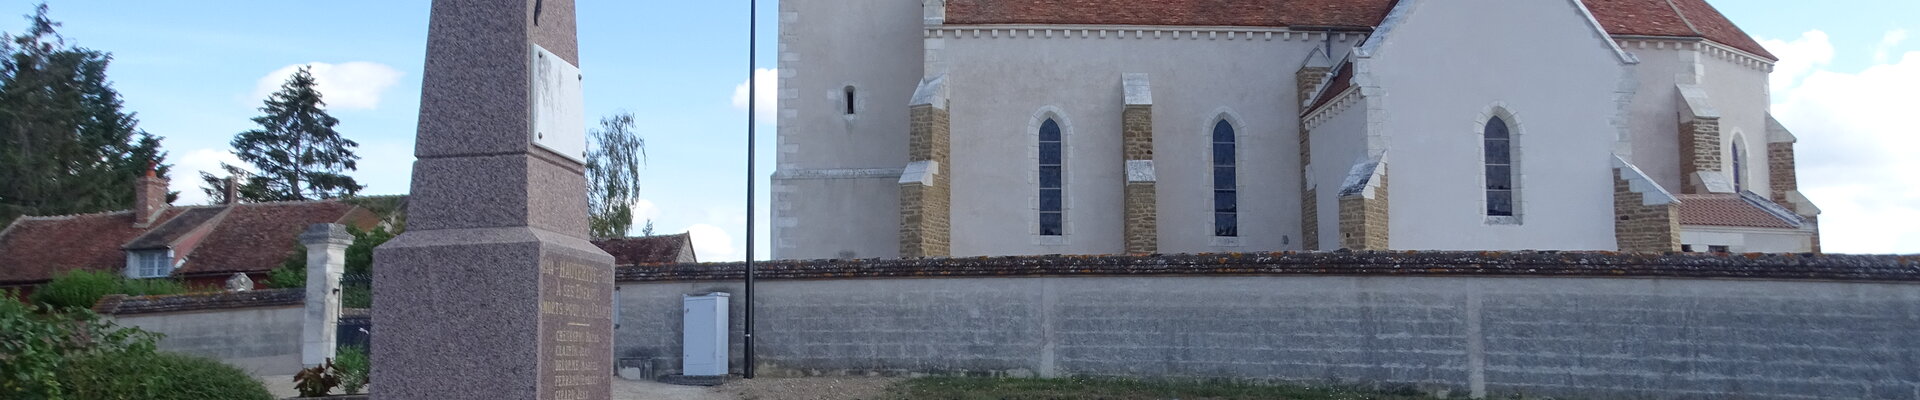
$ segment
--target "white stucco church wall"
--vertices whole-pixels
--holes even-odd
[[[1629,161],[1669,193],[1692,193],[1693,171],[1681,171],[1701,155],[1681,155],[1681,123],[1696,107],[1718,116],[1719,180],[1767,196],[1778,161],[1769,161],[1769,142],[1781,143],[1766,113],[1771,56],[1743,50],[1758,47],[1701,0],[1670,7],[1594,0],[1352,0],[1313,5],[1263,2],[1275,15],[1233,15],[1196,4],[1107,2],[1059,4],[1033,0],[894,0],[862,2],[792,0],[781,3],[779,163],[773,178],[773,257],[786,259],[1067,254],[1242,252],[1339,249],[1361,231],[1368,249],[1501,249],[1620,250],[1618,206],[1613,204],[1615,155]],[[1518,216],[1488,218],[1482,130],[1493,115],[1512,125]],[[1216,236],[1212,127],[1222,120],[1234,128],[1238,233],[1232,237]],[[1042,235],[1038,130],[1049,118],[1062,130],[1061,235]],[[1381,180],[1367,183],[1393,195],[1365,206],[1367,223],[1344,221],[1339,191],[1356,165],[1386,156]],[[1301,68],[1318,49],[1333,53],[1313,65],[1352,63],[1356,72],[1334,77],[1355,91],[1328,90],[1306,100],[1333,103],[1307,111],[1301,93],[1329,82],[1299,82],[1312,72]],[[930,115],[913,110],[915,89],[924,80],[940,82],[941,100]],[[939,166],[922,189],[901,185],[908,163]],[[1136,76],[1152,94],[1145,104],[1127,101],[1122,75]],[[1152,167],[1144,200],[1127,178],[1128,164]],[[1153,153],[1143,160],[1131,140],[1144,128]],[[1817,250],[1817,229],[1808,221],[1804,241]],[[1796,201],[1798,193],[1770,194],[1773,202]],[[1795,204],[1802,218],[1818,214],[1810,204]],[[1316,190],[1311,208],[1300,204],[1304,190]],[[1687,20],[1687,24],[1663,25],[1643,18]],[[1754,250],[1796,251],[1807,245]],[[1142,248],[1136,232],[1152,232]]]
[[[1366,62],[1371,76],[1385,93],[1385,132],[1392,157],[1391,247],[1397,249],[1442,250],[1493,249],[1609,250],[1614,249],[1611,154],[1620,129],[1613,124],[1621,112],[1617,100],[1628,63],[1574,1],[1412,0],[1401,2],[1406,14],[1377,47]],[[1481,133],[1489,118],[1503,117],[1512,130],[1515,184],[1515,222],[1496,222],[1488,219]]]
[[[1310,35],[1274,29],[1172,30],[1148,27],[1081,30],[1055,27],[1006,27],[950,30],[945,44],[953,106],[954,158],[954,179],[954,255],[1100,254],[1121,252],[1121,187],[1124,182],[1121,153],[1122,73],[1146,73],[1152,81],[1155,167],[1158,177],[1160,250],[1164,252],[1203,252],[1299,249],[1299,163],[1296,91],[1292,74],[1274,65],[1295,65],[1311,51],[1327,45],[1323,34]],[[1066,235],[1055,242],[1037,233],[1037,133],[1040,122],[1051,115],[1065,130]],[[1236,125],[1239,178],[1240,245],[1215,246],[1232,241],[1214,241],[1211,155],[1212,125],[1223,118]],[[1335,47],[1350,48],[1358,35],[1334,34]]]

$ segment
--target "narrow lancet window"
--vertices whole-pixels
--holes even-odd
[[[844,101],[845,103],[844,114],[849,115],[854,115],[856,112],[856,89],[852,86],[848,86],[844,88]]]
[[[1501,117],[1493,117],[1486,123],[1483,139],[1484,143],[1486,204],[1486,212],[1488,216],[1503,217],[1515,216],[1514,174],[1511,143],[1512,139],[1508,124]]]
[[[1214,219],[1214,237],[1238,237],[1237,198],[1237,163],[1235,141],[1235,128],[1227,121],[1221,120],[1214,127],[1212,136]]]
[[[1732,171],[1733,179],[1736,191],[1743,191],[1747,190],[1746,181],[1747,180],[1745,167],[1746,161],[1746,155],[1743,144],[1741,142],[1742,138],[1736,137],[1732,146]]]
[[[1057,122],[1048,118],[1041,126],[1038,134],[1039,148],[1038,156],[1039,180],[1039,234],[1045,236],[1064,236],[1064,200],[1063,177],[1064,169],[1062,132]]]

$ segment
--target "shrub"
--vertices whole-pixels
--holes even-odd
[[[332,389],[340,384],[340,377],[334,372],[337,371],[332,359],[328,359],[321,365],[304,369],[299,372],[294,376],[295,388],[302,397],[325,397]]]
[[[20,303],[10,292],[0,298],[0,399],[60,399],[73,390],[63,373],[75,359],[94,357],[136,356],[154,353],[158,335],[135,328],[120,328],[85,309],[52,309]]]
[[[107,295],[118,293],[124,286],[122,277],[107,273],[83,270],[72,270],[57,277],[33,293],[32,298],[34,302],[54,308],[83,308],[90,309],[101,298]]]
[[[281,266],[271,270],[268,276],[267,287],[272,288],[306,288],[306,260],[307,256],[305,246],[295,243],[293,252],[283,262]]]
[[[79,358],[65,368],[60,380],[73,399],[228,400],[268,400],[274,398],[263,385],[241,370],[211,359],[166,352],[124,352],[93,355]]]
[[[33,294],[32,299],[35,303],[43,304],[51,308],[83,308],[90,309],[101,298],[111,294],[142,295],[160,295],[184,293],[187,289],[179,282],[168,279],[127,279],[115,274],[83,270],[74,270],[58,276]]]
[[[365,348],[358,346],[344,346],[339,349],[334,365],[337,369],[336,374],[340,377],[342,389],[348,394],[358,394],[366,385],[369,380],[370,366],[370,359]]]

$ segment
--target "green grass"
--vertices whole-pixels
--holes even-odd
[[[1434,398],[1411,390],[1387,392],[1337,388],[1284,385],[1262,385],[1220,382],[1143,381],[1094,378],[1041,379],[963,378],[931,377],[902,381],[889,389],[889,397],[897,399],[1007,400],[1154,400],[1171,399],[1194,400],[1204,399],[1221,400],[1256,399],[1319,400],[1427,400]]]

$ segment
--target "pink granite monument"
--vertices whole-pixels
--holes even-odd
[[[585,141],[573,0],[433,0],[407,231],[377,250],[374,272],[374,398],[385,400],[470,399],[608,400],[612,358],[613,258],[589,243],[583,157]]]

